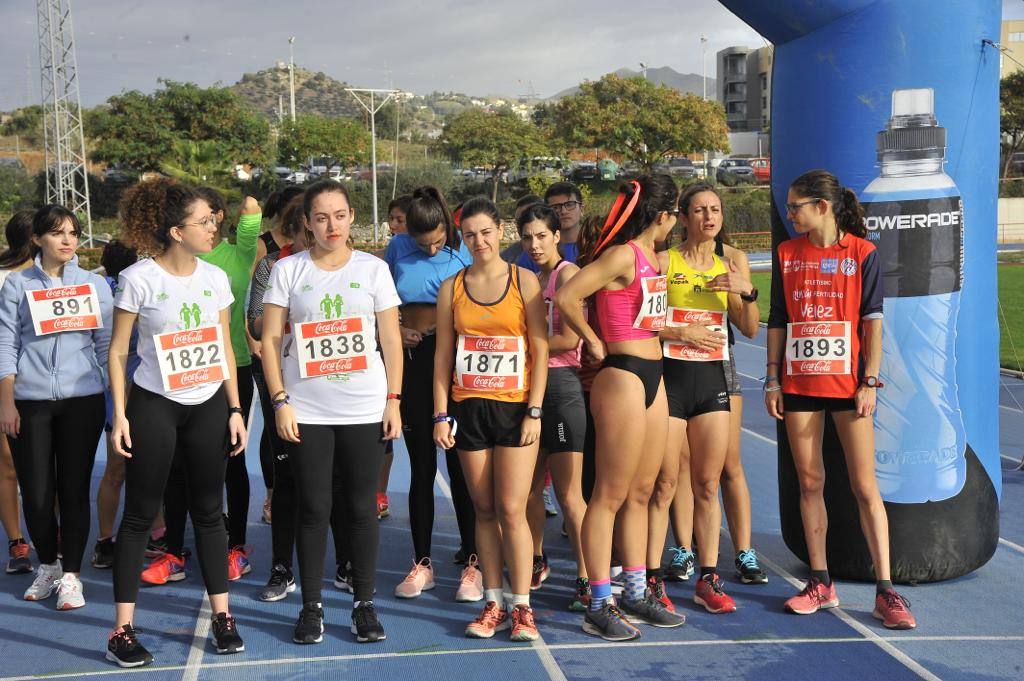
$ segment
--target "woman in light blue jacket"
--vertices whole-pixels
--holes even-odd
[[[85,605],[79,574],[90,528],[89,490],[94,459],[105,416],[103,392],[112,322],[112,294],[103,278],[78,267],[76,255],[82,228],[75,214],[60,205],[47,205],[34,214],[32,232],[35,265],[9,276],[0,291],[0,431],[9,438],[22,495],[26,523],[40,560],[33,583],[25,593],[25,600],[41,600],[58,593],[57,608],[64,611]],[[56,497],[60,500],[60,525],[54,512]]]

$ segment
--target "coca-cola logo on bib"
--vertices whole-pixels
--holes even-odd
[[[182,374],[179,379],[182,386],[195,385],[201,384],[210,381],[210,368],[204,368],[195,371]]]
[[[698,324],[705,325],[716,321],[716,317],[706,311],[696,310],[686,310],[681,316],[676,318],[676,320],[687,324]]]
[[[188,345],[202,342],[204,337],[202,330],[191,331],[175,333],[172,338],[172,344],[175,346]]]
[[[69,318],[58,319],[53,322],[53,327],[54,331],[59,331],[84,328],[87,321],[85,317],[71,317]]]
[[[832,325],[828,324],[816,324],[814,325],[805,325],[802,329],[802,336],[828,336],[832,334]]]
[[[63,287],[47,289],[45,293],[45,299],[62,298],[76,296],[79,292],[79,287]]]
[[[832,362],[824,360],[819,360],[817,361],[811,361],[801,362],[800,365],[799,372],[806,374],[825,373],[830,371]]]
[[[478,376],[473,376],[471,386],[473,389],[484,390],[498,390],[505,387],[505,378],[496,376],[490,377],[476,375]]]

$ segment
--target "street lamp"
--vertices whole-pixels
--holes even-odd
[[[647,78],[647,72],[648,66],[645,62],[640,62],[639,64],[641,69],[641,73],[644,80],[648,79]]]
[[[708,40],[704,34],[700,34],[700,40],[702,52],[702,80],[703,100],[707,102],[707,90],[706,85],[707,81],[706,74],[706,51]],[[709,180],[709,167],[708,150],[703,150],[704,160],[705,181]]]
[[[295,40],[295,35],[288,38],[289,46],[289,76],[290,98],[290,114],[291,120],[294,124],[296,118],[295,95],[294,68],[294,59],[293,48]]]

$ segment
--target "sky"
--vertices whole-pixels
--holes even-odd
[[[764,46],[765,40],[714,0],[517,0],[513,2],[484,2],[480,0],[342,0],[324,1],[286,0],[73,0],[73,16],[82,106],[93,106],[122,91],[133,89],[149,92],[157,88],[157,78],[196,82],[201,86],[234,84],[244,73],[268,68],[288,57],[288,37],[295,35],[295,64],[361,87],[393,87],[422,94],[451,90],[474,95],[500,94],[514,97],[535,90],[543,97],[625,66],[638,71],[641,60],[652,67],[669,66],[682,73],[702,73],[701,33],[707,34],[707,76],[714,77],[716,51],[731,45]],[[7,27],[0,49],[0,112],[39,101],[37,4],[32,0],[0,0],[0,25]]]

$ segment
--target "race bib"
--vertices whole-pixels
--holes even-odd
[[[367,369],[368,363],[364,320],[361,316],[331,320],[307,322],[294,325],[295,349],[299,363],[300,377],[305,378],[339,374]]]
[[[165,392],[172,392],[209,383],[219,382],[227,379],[229,374],[225,356],[225,349],[222,328],[219,324],[185,331],[177,331],[153,335],[161,376]]]
[[[787,324],[786,355],[787,374],[791,376],[832,375],[843,375],[851,373],[851,322],[803,322]]]
[[[633,327],[650,331],[660,331],[665,328],[665,318],[667,310],[667,279],[665,275],[650,277],[646,277],[641,280],[641,289],[643,296],[640,309],[633,323]]]
[[[85,284],[26,291],[27,300],[36,335],[45,335],[67,331],[80,331],[101,328],[102,324],[98,297],[93,284]]]
[[[457,342],[455,366],[456,382],[462,388],[468,390],[498,392],[520,390],[524,389],[525,381],[524,375],[526,358],[524,337],[484,337],[460,335]]]
[[[681,327],[693,324],[701,325],[712,331],[726,335],[727,316],[725,311],[715,311],[670,307],[666,319],[666,327]],[[720,361],[729,359],[728,341],[717,351],[707,351],[680,341],[664,341],[663,346],[663,355],[667,358],[686,361]]]

